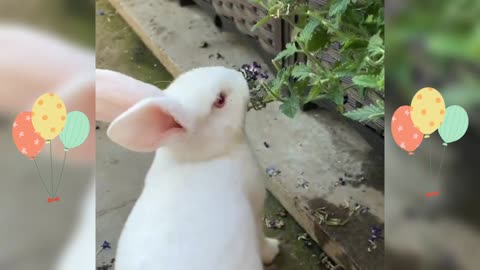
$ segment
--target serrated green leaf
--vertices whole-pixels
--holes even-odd
[[[292,71],[292,76],[298,79],[302,80],[308,78],[312,72],[311,66],[304,64],[299,64],[294,67]]]
[[[382,90],[384,90],[384,84],[385,80],[384,77],[384,69],[383,67],[381,72],[377,77],[377,89]]]
[[[280,89],[282,88],[282,84],[280,80],[271,80],[269,84],[265,90],[268,94],[268,96],[273,97],[276,101],[280,96]]]
[[[294,43],[288,43],[287,45],[286,43],[286,48],[277,55],[274,59],[274,61],[277,61],[290,56],[294,55],[298,50]]]
[[[374,17],[371,13],[370,16],[369,14],[365,21],[365,23],[370,23],[374,22]]]
[[[325,96],[321,94],[323,91],[323,89],[321,85],[319,84],[312,86],[306,99],[304,103],[305,104],[312,101],[316,100],[322,97],[324,97]]]
[[[356,121],[365,122],[383,118],[384,116],[384,107],[382,102],[377,102],[377,104],[371,104],[355,110],[344,113],[344,116]]]
[[[269,84],[269,88],[274,92],[278,91],[278,90],[281,86],[282,85],[281,78],[277,73],[277,76],[272,80],[267,84]]]
[[[336,16],[345,12],[351,0],[330,0],[333,2],[330,6],[329,12],[329,16]]]
[[[343,91],[333,91],[328,94],[328,98],[332,101],[338,106],[343,106],[344,102],[344,95]]]
[[[306,95],[307,95],[308,91],[309,79],[297,79],[293,81],[293,84],[291,88],[293,89],[294,95],[298,96],[300,100],[303,100]]]
[[[316,52],[321,49],[323,49],[330,41],[331,43],[331,36],[327,33],[327,29],[319,27],[317,27],[312,36],[311,39],[308,40],[305,45],[305,50],[308,52]]]
[[[316,19],[312,17],[311,16],[308,22],[298,36],[297,40],[303,43],[305,43],[312,39],[314,33],[316,29],[320,24],[320,22]]]
[[[378,81],[378,77],[374,75],[357,75],[352,78],[353,83],[358,86],[363,87],[373,88],[377,89],[379,85]]]
[[[291,65],[281,68],[282,72],[277,74],[278,78],[272,82],[271,93],[275,89],[277,94],[282,93],[280,100],[282,104],[280,108],[284,114],[293,117],[300,109],[303,104],[322,98],[334,101],[340,112],[344,112],[344,100],[345,86],[341,85],[341,79],[347,77],[353,77],[355,89],[362,93],[371,89],[384,90],[384,67],[385,47],[383,36],[383,2],[379,0],[370,1],[346,0],[329,0],[327,9],[314,9],[307,4],[301,3],[295,0],[269,1],[265,0],[266,8],[270,17],[278,17],[286,19],[296,16],[293,25],[292,39],[285,49],[276,56],[276,61],[290,57],[297,53],[315,55],[333,43],[339,42],[341,59],[328,69],[316,65],[321,64],[312,60],[300,65]],[[375,91],[381,101],[383,95]],[[380,107],[384,105],[379,103],[371,106]],[[367,110],[369,106],[361,109]],[[274,65],[280,63],[274,61]],[[362,113],[360,109],[357,113]]]
[[[282,81],[284,77],[285,70],[283,69],[282,69],[278,71],[274,79],[268,82],[268,86],[267,86],[270,90],[276,94],[277,94],[280,92],[280,88],[281,88],[284,82]]]
[[[377,15],[376,25],[377,29],[381,29],[383,30],[385,26],[384,17],[384,8],[380,8],[378,11],[378,17]]]
[[[354,75],[354,73],[350,71],[335,71],[333,75],[334,77],[335,78],[340,79],[346,77],[353,77]]]
[[[368,48],[369,52],[378,52],[379,50],[383,50],[383,40],[378,33],[377,34],[371,37],[369,41]]]
[[[294,96],[293,96],[287,100],[283,103],[279,107],[282,112],[283,113],[287,116],[291,118],[293,118],[299,110],[300,109],[300,105],[298,97]]]
[[[348,49],[359,49],[364,48],[368,46],[368,42],[366,40],[358,39],[348,39],[343,45],[341,48],[340,52],[343,52],[347,50]]]
[[[337,16],[335,17],[332,25],[333,29],[333,30],[337,31],[340,30],[340,26],[342,22],[342,18],[341,14],[344,12],[341,13]]]

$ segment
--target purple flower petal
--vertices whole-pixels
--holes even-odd
[[[111,249],[110,243],[106,241],[104,241],[101,247],[103,248],[101,249]]]

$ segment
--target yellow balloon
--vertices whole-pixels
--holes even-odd
[[[65,125],[67,112],[65,105],[61,98],[59,96],[52,93],[46,93],[38,98],[35,102],[33,106],[32,113],[32,123],[35,129],[40,135],[41,137],[45,139],[47,143],[49,142],[61,133]]]
[[[440,92],[433,88],[429,87],[426,87],[419,90],[415,95],[412,100],[411,105],[411,118],[416,128],[418,128],[424,135],[425,133],[425,138],[429,138],[429,135],[436,131],[441,125],[445,117],[446,110],[445,103],[443,97]]]

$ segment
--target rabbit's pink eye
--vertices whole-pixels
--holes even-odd
[[[226,98],[225,100],[225,95],[221,93],[222,94],[219,94],[214,104],[215,107],[218,108],[222,108],[225,104]]]

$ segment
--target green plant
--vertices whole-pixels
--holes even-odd
[[[293,28],[292,41],[287,44],[285,49],[274,58],[273,63],[277,70],[276,77],[267,83],[262,83],[262,88],[265,92],[264,103],[276,100],[281,101],[280,110],[289,117],[294,117],[298,110],[307,103],[316,101],[320,99],[327,99],[335,103],[339,111],[344,113],[344,98],[347,91],[354,87],[363,97],[369,92],[373,94],[375,103],[344,114],[348,117],[360,121],[367,121],[383,117],[384,83],[384,57],[385,53],[383,40],[384,34],[384,7],[383,0],[332,0],[322,9],[311,8],[307,3],[297,0],[252,0],[268,11],[268,14],[253,27],[252,32],[259,26],[273,19],[282,19],[288,22]],[[320,55],[334,43],[339,43],[341,59],[329,66],[320,59]],[[302,54],[306,56],[306,62],[280,68],[280,62],[295,54]],[[353,85],[347,86],[340,81],[346,77],[352,78]]]

